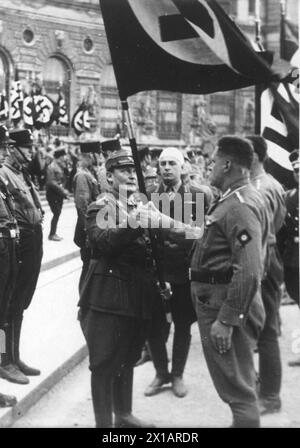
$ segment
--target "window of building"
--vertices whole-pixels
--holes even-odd
[[[255,15],[255,2],[256,4],[255,0],[249,0],[248,3],[248,11],[249,15]]]
[[[182,100],[182,95],[180,94],[169,92],[157,92],[157,130],[159,138],[164,139],[179,139],[181,134],[181,122]]]
[[[70,114],[70,96],[71,74],[71,70],[69,66],[62,60],[58,58],[54,57],[50,57],[46,62],[44,66],[43,75],[43,84],[45,89],[45,93],[51,98],[54,103],[57,103],[60,94],[62,94],[64,98],[68,114],[69,120],[71,119]],[[53,134],[60,135],[68,135],[68,128],[60,125],[52,126]]]
[[[219,132],[221,131],[227,132],[229,131],[231,111],[231,103],[230,92],[228,93],[225,92],[223,93],[212,94],[210,100],[210,113],[213,120],[216,124]]]
[[[101,133],[104,137],[109,138],[113,138],[118,132],[119,127],[121,120],[122,115],[120,101],[114,73],[112,65],[111,64],[104,67],[101,76]]]
[[[9,86],[9,68],[7,59],[4,54],[1,53],[1,50],[0,53],[0,94],[5,93],[8,100]]]
[[[83,42],[83,47],[85,52],[87,53],[91,53],[93,51],[94,47],[94,43],[92,39],[89,36],[85,38]]]
[[[26,44],[30,44],[33,43],[34,39],[34,35],[33,31],[29,28],[26,28],[23,32],[23,39]]]

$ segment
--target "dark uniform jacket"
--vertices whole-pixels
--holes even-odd
[[[286,203],[287,213],[284,224],[282,228],[279,233],[279,240],[280,252],[281,252],[284,265],[290,267],[298,269],[299,265],[299,191],[297,187],[295,189],[286,192]]]
[[[260,295],[260,285],[264,270],[264,257],[262,249],[262,240],[263,204],[260,195],[247,180],[242,180],[232,185],[217,203],[212,206],[207,215],[203,238],[195,241],[192,252],[191,270],[196,272],[223,273],[232,272],[231,282],[227,284],[215,285],[203,283],[202,300],[211,301],[219,311],[217,319],[230,325],[240,325],[247,314],[250,307],[255,298],[258,311],[257,319],[263,324],[264,313]]]
[[[95,176],[87,169],[80,168],[74,177],[73,184],[74,198],[78,217],[75,230],[74,241],[79,247],[85,247],[86,241],[85,222],[85,218],[88,207],[91,203],[95,201],[100,193],[99,185]]]
[[[267,173],[264,172],[252,179],[252,183],[261,194],[265,202],[265,206],[269,217],[268,242],[267,260],[265,264],[267,272],[279,286],[283,281],[283,269],[282,262],[276,243],[276,237],[283,224],[286,213],[286,209],[284,197],[284,191],[282,186],[274,177]]]
[[[89,308],[97,311],[145,319],[150,318],[153,299],[157,290],[150,261],[148,244],[145,231],[140,228],[136,229],[125,227],[128,216],[127,211],[114,192],[101,195],[97,201],[89,206],[86,223],[89,244],[92,249],[92,257],[89,268],[81,289],[79,305],[83,309]],[[135,205],[129,205],[129,210]],[[107,220],[106,225],[102,223]]]
[[[7,188],[7,182],[1,176],[1,167],[0,169],[0,231],[4,229],[8,230],[12,229],[16,229],[16,221],[14,215],[15,212],[13,199]]]
[[[194,240],[185,238],[185,236],[173,230],[163,230],[158,232],[158,241],[161,247],[161,258],[164,274],[164,280],[173,284],[183,284],[189,281],[189,277],[188,273],[189,267],[189,254],[193,244]],[[202,213],[208,210],[213,195],[209,187],[203,186],[198,187],[181,184],[177,192],[181,199],[181,221],[183,222],[185,215],[184,211],[185,205],[184,196],[187,201],[192,202],[190,209],[191,213],[190,219],[195,221],[196,213],[196,204],[199,208],[203,205]],[[156,193],[161,194],[165,192],[165,187],[163,183],[158,186],[154,186],[147,191],[148,198],[151,199],[151,194]],[[170,211],[169,215],[172,219],[176,219],[174,207],[174,200],[170,200]],[[203,201],[196,202],[196,196],[199,192],[204,194]],[[162,210],[162,203],[160,200],[159,205],[160,212]],[[184,195],[190,193],[190,198]],[[191,224],[189,222],[185,224]]]
[[[43,215],[42,208],[36,188],[30,179],[29,175],[20,170],[19,168],[6,161],[1,170],[1,174],[5,181],[8,190],[13,197],[15,206],[15,216],[20,227],[28,225],[36,225],[41,224]]]
[[[270,218],[272,225],[271,231],[273,235],[276,235],[282,226],[283,224],[286,213],[286,209],[284,197],[284,192],[283,188],[279,182],[271,175],[266,173],[263,173],[250,180],[260,193],[261,192],[265,199],[268,205],[268,209],[271,214]]]
[[[64,171],[58,164],[54,159],[47,169],[46,184],[47,196],[51,196],[51,198],[57,197],[62,199],[67,197],[67,193],[65,189],[66,177]]]

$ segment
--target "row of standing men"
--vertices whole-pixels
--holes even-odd
[[[1,149],[3,157],[9,146],[9,154],[1,170],[1,236],[3,264],[6,268],[1,270],[1,329],[5,332],[6,352],[2,359],[0,374],[5,379],[23,384],[27,384],[29,375],[39,375],[39,371],[28,366],[21,361],[19,353],[20,334],[24,310],[29,306],[36,286],[42,258],[42,225],[43,214],[36,190],[26,170],[29,160],[32,141],[29,131],[18,130],[7,134],[6,128],[1,128]],[[165,279],[171,283],[173,292],[171,301],[175,330],[172,359],[172,372],[168,373],[168,361],[165,344],[168,327],[165,323],[163,307],[154,292],[156,299],[150,313],[151,323],[147,335],[157,375],[145,394],[149,396],[155,394],[166,383],[171,381],[175,395],[184,396],[187,391],[182,378],[190,343],[190,326],[196,320],[195,307],[191,300],[187,253],[191,248],[190,240],[179,245],[174,235],[170,234],[162,240]],[[280,186],[263,171],[263,161],[266,156],[265,145],[262,139],[253,136],[252,141],[256,155],[251,167],[251,177],[256,187],[263,192],[271,218],[268,230],[269,248],[273,255],[269,257],[273,264],[265,278],[262,283],[264,305],[267,312],[267,320],[258,345],[260,356],[260,385],[261,404],[266,410],[280,408],[281,367],[278,340],[278,311],[280,299],[279,289],[281,269],[274,238],[285,217],[284,195]],[[81,248],[81,254],[84,266],[80,282],[82,294],[81,302],[90,303],[91,294],[86,294],[87,286],[82,284],[92,264],[89,260],[99,260],[106,254],[93,249],[93,240],[86,246],[86,233],[89,221],[85,219],[89,204],[97,199],[99,192],[98,183],[93,170],[93,153],[99,152],[99,142],[83,144],[81,166],[75,178],[74,191],[78,217],[74,240]],[[173,194],[191,192],[193,196],[198,192],[204,193],[205,209],[207,213],[213,196],[209,188],[203,186],[195,189],[182,186],[180,180],[182,162],[180,153],[173,149],[166,152],[160,162],[162,182],[155,191],[168,193],[172,204]],[[124,397],[126,412],[119,412],[119,424],[124,425],[137,423],[120,416],[131,415],[129,403],[131,399],[132,373],[127,374],[124,382],[120,381],[115,396]],[[112,185],[115,167],[109,160],[117,152],[116,162],[120,153],[119,141],[107,142],[105,153],[111,156],[107,162],[112,165],[107,171]],[[286,284],[295,290],[290,294],[298,298],[294,280],[298,269],[291,261],[291,257],[286,255],[285,274],[291,279]],[[96,419],[107,419],[107,402],[96,397],[94,401]],[[294,208],[288,215],[289,220],[294,219],[292,232],[296,240],[295,221],[295,201],[290,193],[288,197]],[[205,283],[219,283],[218,278],[206,273]],[[109,368],[102,383],[111,382],[113,374]],[[4,405],[14,402],[14,397],[0,396]],[[285,241],[290,241],[290,231],[282,242],[295,252]],[[105,297],[105,290],[101,287],[101,296]],[[111,314],[110,305],[104,314]],[[122,238],[118,243],[124,251]],[[114,276],[114,284],[121,281]],[[102,412],[96,412],[98,403]],[[247,233],[240,238],[248,238]],[[225,281],[221,274],[222,285]],[[115,229],[108,229],[108,234]]]
[[[188,390],[183,381],[183,373],[189,350],[191,324],[198,319],[204,352],[211,376],[219,395],[232,409],[234,427],[259,427],[260,414],[280,411],[281,365],[279,345],[279,310],[283,277],[283,266],[276,242],[278,232],[289,225],[289,218],[293,215],[293,232],[288,231],[282,242],[286,274],[290,276],[286,286],[295,301],[299,300],[299,277],[296,263],[298,246],[297,202],[293,201],[293,210],[289,210],[286,221],[286,200],[298,190],[285,194],[281,185],[264,170],[267,148],[264,139],[258,136],[249,136],[247,140],[232,135],[219,140],[211,175],[211,189],[203,186],[192,188],[182,185],[180,176],[183,164],[182,154],[175,148],[165,148],[159,159],[161,184],[148,192],[167,193],[170,201],[170,213],[167,217],[154,207],[140,205],[138,201],[132,199],[137,189],[133,160],[119,145],[118,141],[107,142],[115,149],[105,162],[110,189],[89,206],[94,199],[86,193],[93,190],[87,184],[92,181],[87,173],[78,172],[77,183],[86,185],[81,194],[75,191],[75,198],[85,198],[84,208],[79,214],[77,230],[81,230],[83,269],[80,285],[80,321],[89,349],[93,405],[97,427],[137,427],[150,425],[132,416],[133,367],[139,356],[143,341],[147,338],[157,375],[144,393],[148,396],[156,394],[164,384],[171,382],[174,395],[184,397]],[[172,358],[172,372],[168,371],[168,359],[166,351],[166,336],[168,330],[148,248],[148,235],[149,217],[165,223],[168,230],[161,229],[156,233],[162,256],[164,277],[172,286],[171,306],[175,329]],[[194,241],[184,238],[173,223],[175,195],[183,196],[190,192],[195,207],[197,192],[204,195],[205,225],[204,236]],[[259,352],[259,386],[253,364],[254,348]],[[114,225],[108,220],[106,226],[99,225],[99,216],[110,214],[115,217]],[[291,156],[297,174],[299,152],[295,151]],[[127,225],[131,218],[139,224],[134,229]]]

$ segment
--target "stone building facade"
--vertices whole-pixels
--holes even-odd
[[[60,91],[64,94],[70,117],[84,98],[88,103],[93,116],[91,131],[101,138],[109,138],[124,130],[123,121],[113,71],[98,0],[1,0],[0,11],[0,90],[8,91],[13,80],[17,77],[22,83],[25,89],[29,90],[34,82],[42,83],[47,94],[55,101]],[[254,128],[254,88],[250,88],[232,92],[218,93],[210,95],[187,95],[165,92],[153,92],[139,93],[130,99],[135,123],[138,142],[153,145],[174,145],[179,146],[203,144],[226,132],[251,132]],[[263,0],[261,4],[262,32],[262,41],[266,47],[278,53],[279,41],[280,0]],[[225,9],[251,38],[255,39],[255,0],[218,0]],[[290,17],[295,17],[298,6],[298,0],[287,0]],[[72,133],[71,129],[64,130],[56,126],[52,133]]]

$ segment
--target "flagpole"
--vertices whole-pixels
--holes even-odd
[[[280,57],[283,58],[284,58],[285,52],[284,44],[285,38],[284,40],[285,31],[285,27],[286,7],[286,0],[281,0],[280,3],[280,12],[281,16],[280,27]]]
[[[122,109],[124,113],[125,120],[127,125],[128,135],[133,158],[136,171],[139,188],[139,191],[145,195],[146,195],[146,189],[144,179],[138,154],[137,144],[134,131],[133,123],[129,107],[127,100],[121,100]],[[172,323],[172,317],[170,307],[170,295],[163,277],[162,270],[162,265],[159,259],[156,239],[153,233],[151,228],[148,229],[153,259],[155,266],[159,284],[159,288],[161,297],[162,298],[165,310],[167,322]]]
[[[261,131],[261,100],[262,86],[260,85],[256,85],[255,88],[255,134],[260,135]],[[255,0],[255,41],[260,48],[261,44],[261,29],[260,6],[260,0]]]

